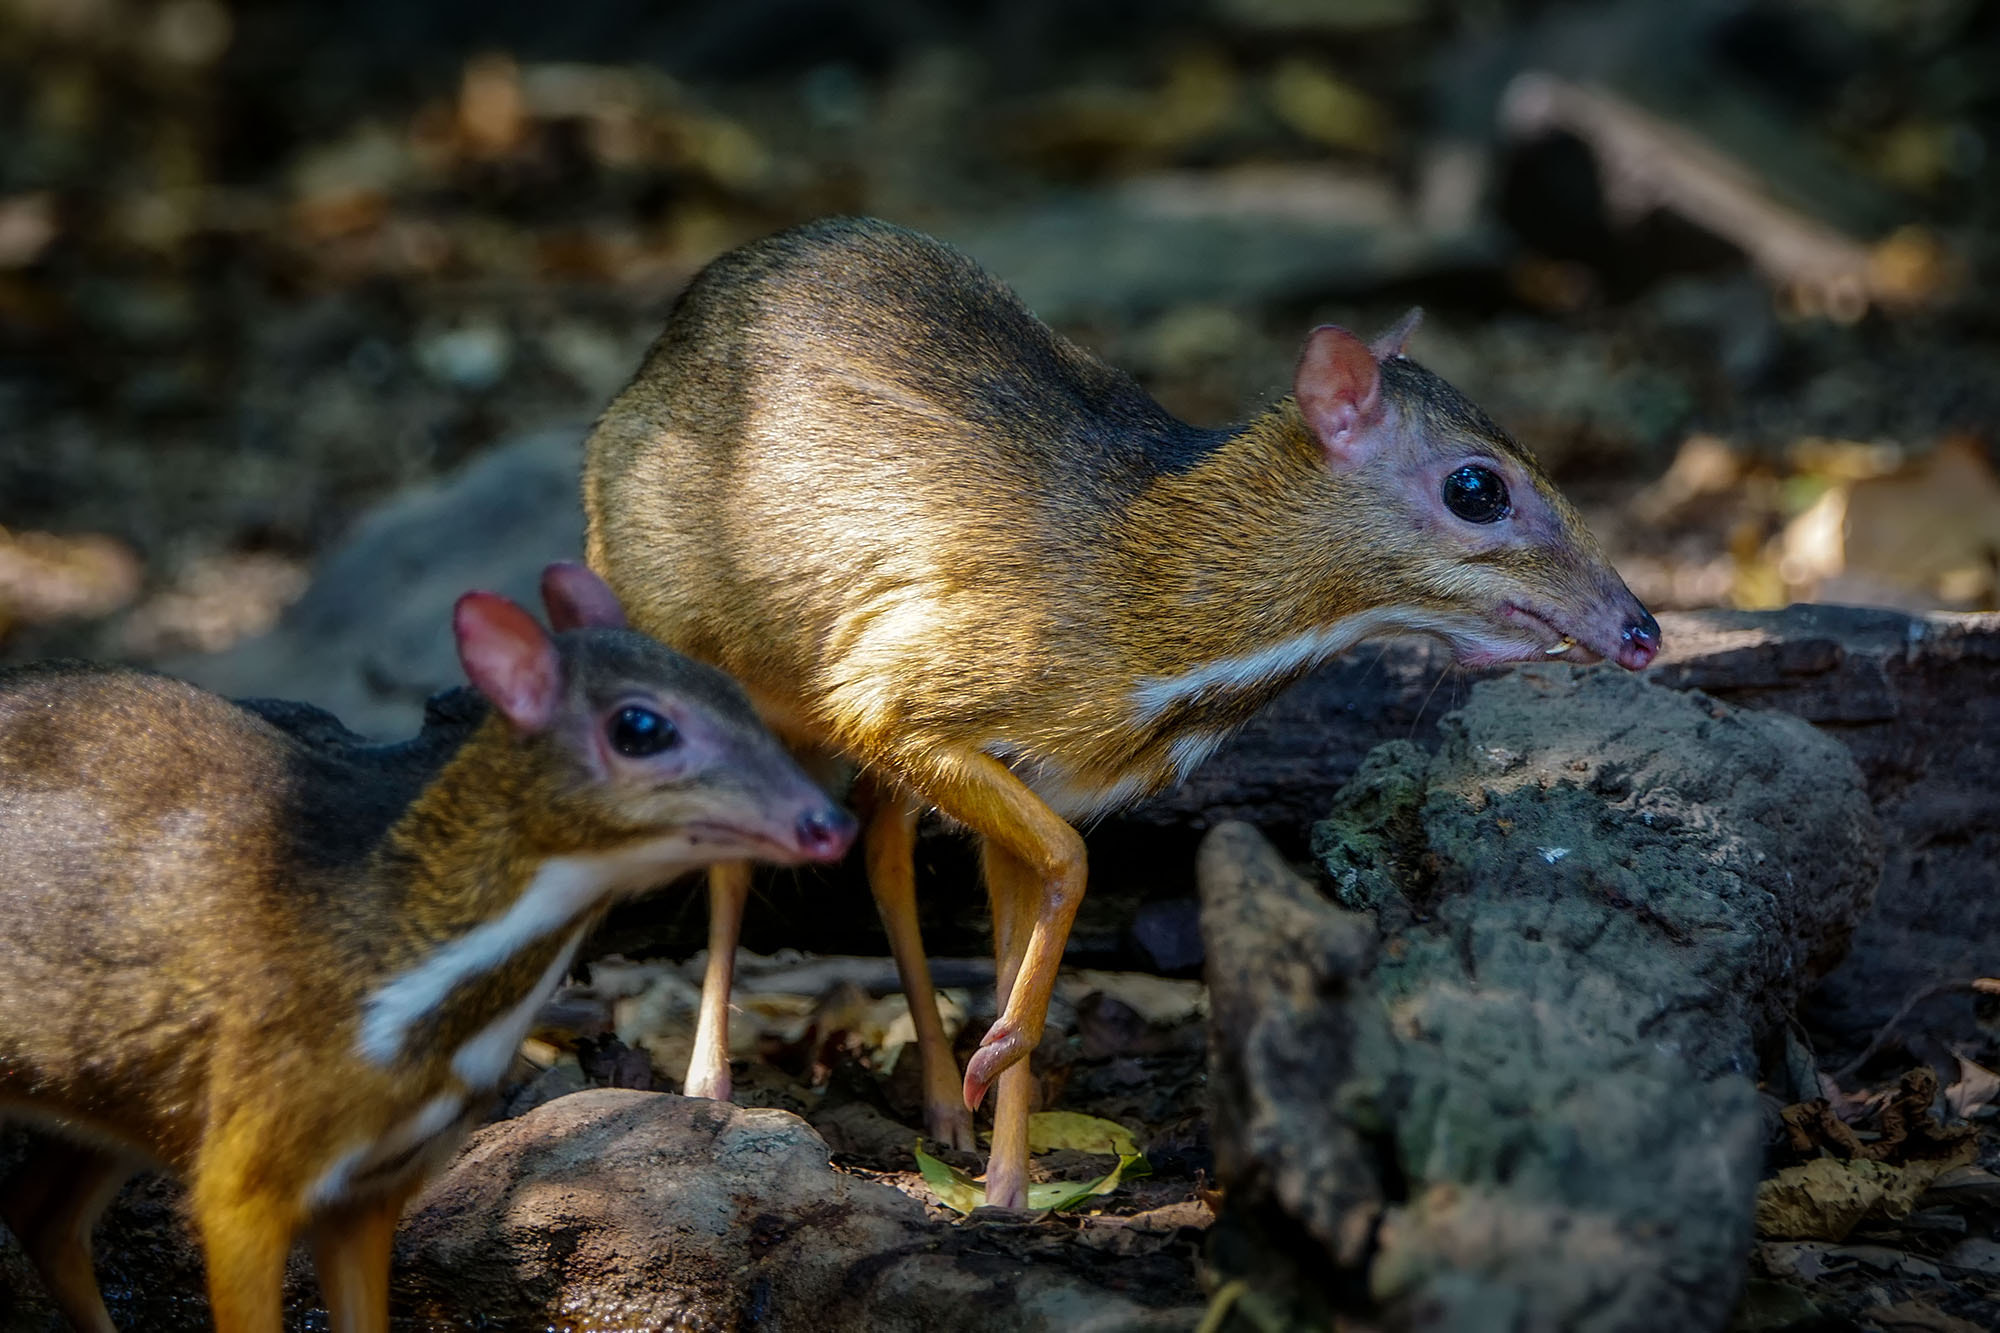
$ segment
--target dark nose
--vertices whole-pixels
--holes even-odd
[[[1662,640],[1660,628],[1654,616],[1641,610],[1639,618],[1623,630],[1621,651],[1618,659],[1621,665],[1633,670],[1642,669],[1652,661],[1661,648]]]
[[[829,806],[821,809],[810,810],[801,816],[797,825],[798,842],[801,853],[811,859],[825,861],[837,861],[851,845],[858,826],[852,816],[837,807]]]

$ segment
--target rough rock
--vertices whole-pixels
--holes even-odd
[[[819,1135],[792,1114],[656,1093],[605,1089],[571,1094],[476,1132],[453,1164],[415,1199],[397,1236],[391,1309],[396,1328],[433,1333],[469,1329],[615,1329],[641,1333],[725,1333],[751,1328],[829,1333],[910,1333],[947,1327],[963,1333],[1181,1333],[1198,1321],[1199,1310],[1164,1303],[1152,1292],[1185,1289],[1181,1280],[1163,1282],[1145,1259],[1108,1260],[1052,1224],[1013,1214],[958,1224],[888,1185],[835,1171]],[[168,1181],[152,1176],[134,1184],[98,1232],[99,1272],[121,1328],[167,1333],[208,1329],[199,1260]],[[0,1304],[5,1329],[60,1329],[12,1244],[0,1247],[0,1283],[18,1287],[18,1304]],[[288,1327],[324,1327],[302,1251],[287,1280]]]
[[[1802,605],[1775,612],[1711,611],[1662,615],[1667,650],[1645,679],[1673,690],[1698,690],[1742,708],[1790,713],[1841,743],[1859,767],[1883,829],[1886,856],[1881,888],[1847,959],[1810,999],[1809,1014],[1834,1055],[1859,1049],[1913,991],[1942,979],[1984,975],[2000,942],[2000,615],[1907,614],[1851,607]],[[1331,664],[1276,701],[1180,788],[1100,830],[1099,837],[1174,851],[1213,821],[1243,819],[1269,831],[1288,853],[1305,853],[1294,832],[1308,827],[1375,744],[1400,737],[1435,746],[1439,717],[1492,672],[1453,672],[1441,650],[1409,644],[1376,656],[1358,655]],[[1915,1012],[1910,1025],[1962,1032],[1970,1020],[1967,996],[1939,996]]]
[[[398,1237],[398,1292],[412,1309],[437,1317],[479,1316],[488,1327],[541,1327],[564,1319],[576,1326],[716,1331],[755,1328],[891,1333],[895,1330],[1162,1330],[1188,1327],[1195,1311],[1146,1308],[1142,1283],[1123,1294],[1049,1264],[1023,1266],[977,1226],[955,1226],[889,1186],[833,1171],[824,1142],[795,1115],[656,1093],[603,1090],[574,1094],[479,1132],[451,1168],[421,1194]]]
[[[1399,740],[1373,752],[1314,833],[1314,851],[1338,901],[1327,901],[1245,825],[1220,826],[1201,851],[1218,1155],[1237,1240],[1218,1242],[1217,1262],[1253,1276],[1252,1287],[1309,1327],[1339,1312],[1384,1316],[1392,1327],[1436,1330],[1722,1328],[1734,1301],[1748,1239],[1762,1141],[1752,1082],[1759,1045],[1840,953],[1880,873],[1880,839],[1859,772],[1838,744],[1792,717],[1748,711],[1611,672],[1539,667],[1475,687],[1470,705],[1442,721],[1435,755]]]

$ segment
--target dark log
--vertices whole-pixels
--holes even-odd
[[[1479,686],[1467,708],[1444,719],[1434,754],[1402,742],[1375,750],[1315,830],[1315,851],[1331,900],[1243,824],[1223,824],[1203,846],[1200,866],[1211,1000],[1212,1129],[1232,1227],[1213,1253],[1290,1326],[1328,1327],[1336,1313],[1384,1319],[1397,1329],[1720,1329],[1735,1302],[1761,1159],[1756,1049],[1839,954],[1875,883],[1881,851],[1859,773],[1838,745],[1790,716],[1751,712],[1614,674],[1540,666]]]

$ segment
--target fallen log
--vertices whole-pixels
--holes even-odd
[[[1536,667],[1475,688],[1470,705],[1442,721],[1434,755],[1401,741],[1374,751],[1313,833],[1327,897],[1244,824],[1220,825],[1200,853],[1217,1163],[1228,1191],[1227,1226],[1210,1253],[1220,1269],[1245,1277],[1269,1327],[1329,1327],[1337,1314],[1380,1319],[1405,1330],[1722,1328],[1740,1285],[1763,1143],[1753,1084],[1758,1047],[1839,955],[1878,878],[1881,844],[1857,768],[1836,743],[1790,716],[1752,712],[1608,673]]]

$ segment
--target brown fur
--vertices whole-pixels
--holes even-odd
[[[732,682],[629,631],[588,628],[557,637],[566,701],[548,730],[525,734],[491,712],[412,801],[385,809],[377,772],[332,749],[308,745],[243,708],[166,677],[68,662],[0,673],[0,949],[0,1111],[78,1140],[67,1175],[112,1184],[146,1161],[187,1175],[219,1329],[276,1331],[283,1260],[295,1229],[315,1228],[325,1291],[342,1329],[382,1329],[387,1239],[402,1201],[476,1120],[489,1087],[467,1087],[451,1063],[460,1045],[526,997],[572,935],[601,911],[612,889],[461,983],[410,1025],[393,1059],[367,1059],[356,1049],[364,1005],[384,985],[513,905],[549,858],[616,853],[696,824],[785,831],[802,812],[833,809],[764,729]],[[109,1328],[89,1270],[88,1225],[110,1192],[31,1176],[7,1197],[4,1211],[78,1328]],[[633,696],[674,701],[719,758],[677,784],[637,783],[592,768],[590,744],[606,710]],[[438,1096],[462,1099],[451,1123],[362,1169],[324,1206],[307,1196],[345,1151],[377,1142]]]
[[[987,1040],[1005,1052],[975,1063],[967,1095],[1033,1039],[1082,876],[1081,847],[1021,785],[1070,794],[1073,816],[1161,788],[1186,766],[1174,743],[1203,741],[1239,723],[1314,664],[1284,645],[1383,608],[1449,639],[1472,661],[1539,654],[1563,631],[1608,654],[1640,609],[1534,460],[1445,382],[1399,355],[1407,323],[1362,361],[1381,384],[1363,464],[1336,468],[1293,397],[1231,431],[1180,423],[1129,379],[1052,332],[963,254],[914,233],[870,220],[831,220],[797,228],[721,257],[691,284],[639,371],[590,436],[583,482],[590,562],[618,592],[638,626],[742,679],[764,715],[795,744],[846,754],[1000,844],[1014,889],[993,885],[1001,935],[1029,933],[1014,893],[1042,895],[1019,995]],[[1437,475],[1473,454],[1504,475],[1519,512],[1504,528],[1476,532],[1432,514]],[[1148,688],[1269,650],[1274,663],[1145,701]],[[881,897],[893,923],[903,893]]]
[[[639,374],[591,435],[584,485],[590,559],[649,632],[738,676],[779,725],[800,739],[903,770],[961,746],[995,744],[1108,778],[1143,770],[1166,783],[1163,743],[1188,725],[1222,726],[1245,718],[1299,672],[1212,701],[1197,715],[1135,728],[1128,701],[1132,686],[1389,603],[1452,605],[1461,565],[1390,522],[1378,495],[1330,473],[1289,398],[1234,432],[1201,431],[1173,420],[1130,380],[1052,333],[971,262],[930,240],[876,222],[835,221],[802,228],[719,259],[686,294]],[[1558,504],[1564,545],[1503,552],[1511,575],[1544,588],[1568,579],[1587,597],[1606,584],[1602,555],[1532,458],[1441,381],[1406,361],[1385,363],[1384,393],[1424,427],[1432,449],[1467,441],[1501,453]]]

